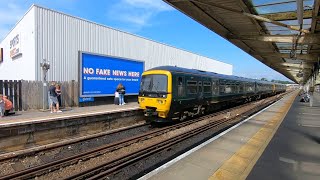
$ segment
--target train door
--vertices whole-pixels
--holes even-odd
[[[219,81],[214,79],[212,81],[212,95],[214,96],[218,96],[219,94]]]
[[[185,95],[185,78],[180,76],[178,77],[177,78],[178,95],[178,98],[186,96]]]
[[[202,100],[203,96],[203,84],[201,78],[198,82],[198,95]]]
[[[272,92],[275,93],[276,91],[276,85],[274,83],[272,86]]]
[[[239,84],[239,93],[242,94],[244,93],[244,89],[245,83],[240,81]]]

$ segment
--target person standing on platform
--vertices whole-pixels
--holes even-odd
[[[59,109],[60,108],[62,107],[61,96],[61,86],[58,84],[56,84],[56,92],[59,105]]]
[[[4,95],[0,94],[0,118],[4,117],[5,109],[5,102],[3,98],[3,96]]]
[[[59,110],[59,105],[57,97],[56,89],[55,84],[55,82],[52,82],[49,88],[49,92],[50,106],[51,113],[57,112],[61,112],[63,111]],[[55,103],[55,108],[54,106]]]
[[[119,94],[116,90],[115,92],[114,103],[115,105],[119,105]]]
[[[309,98],[310,96],[309,103],[311,104],[309,104],[311,108],[313,105],[313,97],[314,87],[312,86],[313,87],[309,87]]]
[[[13,103],[9,100],[7,96],[3,96],[3,99],[5,103],[5,110],[4,115],[7,116],[15,114],[15,112],[9,112],[13,110]]]
[[[125,88],[120,82],[117,87],[116,92],[120,93],[119,94],[119,105],[123,105],[127,104],[124,102]]]

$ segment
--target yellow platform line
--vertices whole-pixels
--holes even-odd
[[[297,97],[298,92],[293,93],[280,109],[279,108],[277,113],[269,120],[267,122],[252,138],[248,140],[246,144],[245,144],[229,159],[216,171],[215,171],[213,175],[209,177],[209,180],[224,180],[245,179],[247,177],[258,160],[273,137],[293,103],[294,99]]]

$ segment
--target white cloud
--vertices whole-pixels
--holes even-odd
[[[0,8],[0,41],[2,40],[13,27],[21,18],[25,12],[26,10],[18,6],[14,1],[11,1],[6,4],[3,2],[2,1],[2,5]]]
[[[158,11],[165,11],[172,10],[171,6],[167,5],[167,4],[160,0],[123,0],[123,3],[127,4],[133,7],[146,9],[150,9]]]
[[[108,16],[111,20],[119,22],[126,23],[126,28],[132,29],[130,30],[133,31],[137,31],[144,27],[153,25],[152,24],[152,18],[156,16],[158,14],[165,11],[170,11],[174,9],[161,0],[121,0],[112,6],[108,8]]]

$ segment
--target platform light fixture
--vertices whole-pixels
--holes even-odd
[[[46,110],[48,106],[48,101],[47,84],[47,73],[50,68],[50,64],[49,61],[47,61],[44,57],[43,62],[40,63],[40,66],[42,70],[42,75],[43,91],[43,99],[42,97],[43,103],[42,103],[43,105],[43,110]]]

